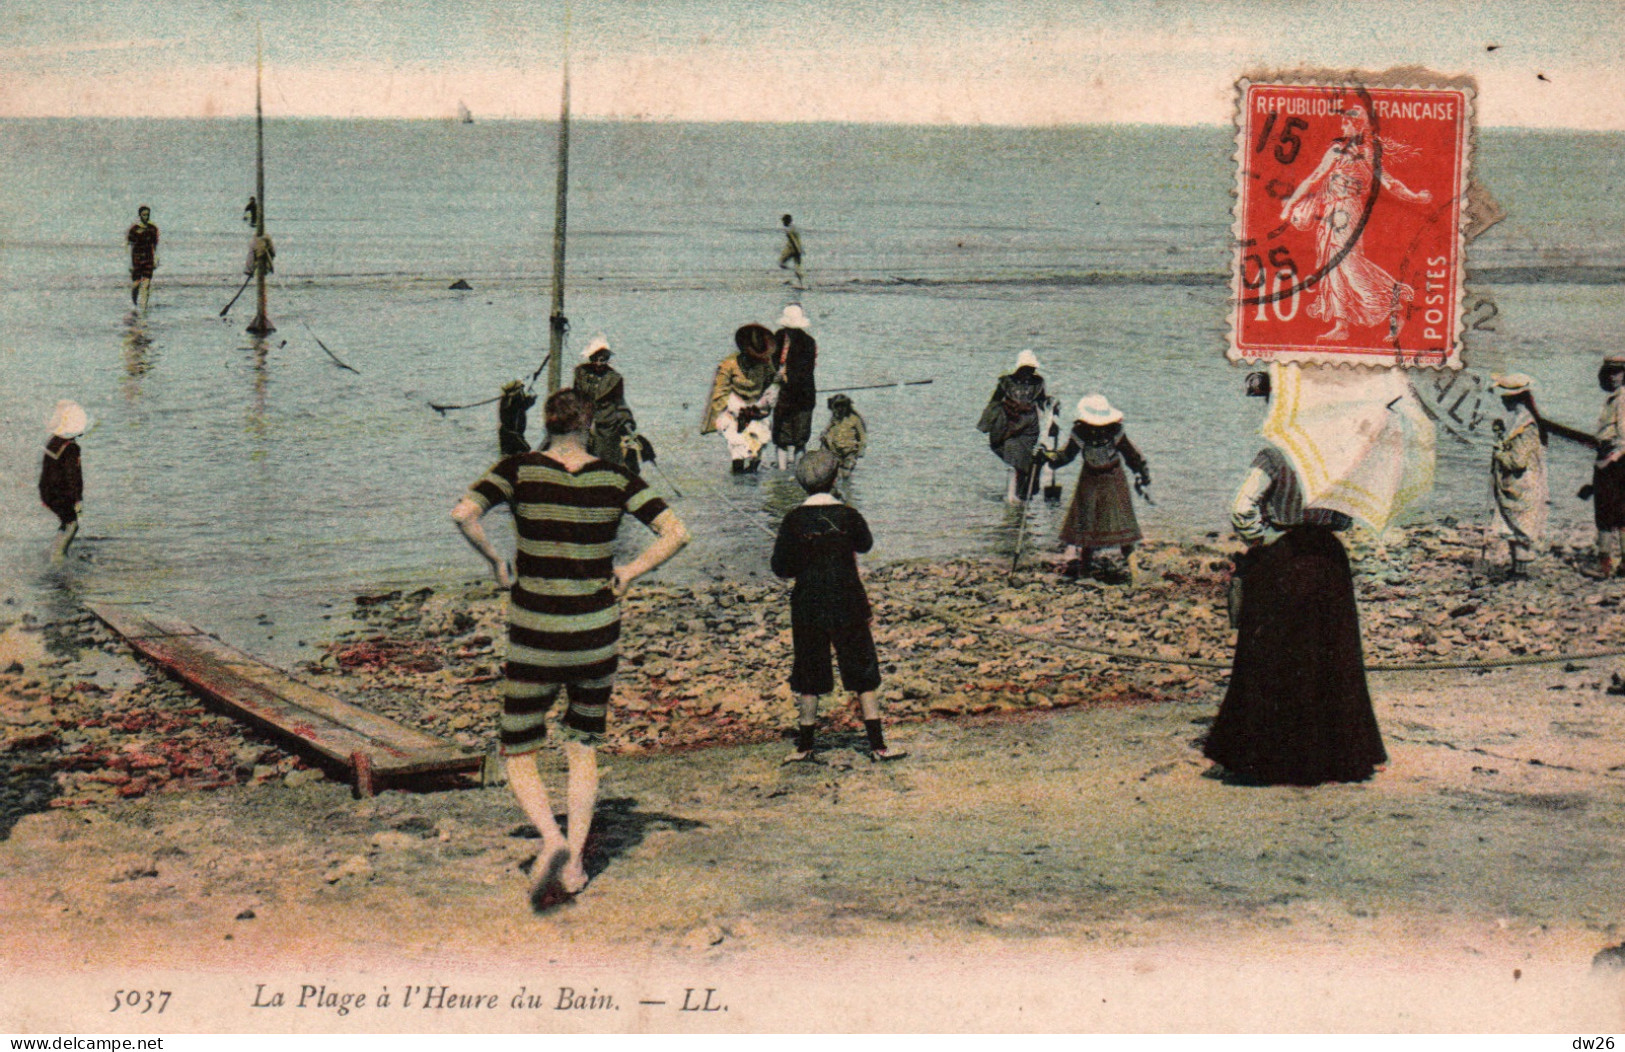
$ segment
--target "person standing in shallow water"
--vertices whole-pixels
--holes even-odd
[[[858,696],[871,758],[879,762],[902,759],[906,751],[886,746],[876,694],[881,681],[878,657],[870,627],[871,609],[858,573],[856,555],[871,550],[874,541],[863,515],[830,494],[840,468],[836,456],[826,450],[811,451],[796,466],[796,479],[810,496],[783,518],[770,565],[777,576],[796,581],[791,596],[793,663],[789,684],[797,697],[798,721],[796,745],[784,763],[812,760],[815,750],[818,697],[834,690],[830,656],[832,646],[838,660],[843,688]]]
[[[509,589],[509,629],[500,742],[510,788],[542,838],[531,889],[532,907],[540,911],[578,893],[589,883],[583,854],[598,792],[596,748],[604,733],[618,659],[619,603],[634,580],[665,562],[690,539],[682,522],[642,480],[589,454],[586,444],[594,415],[590,401],[566,388],[553,394],[544,405],[548,449],[504,457],[473,485],[451,514],[467,540],[490,563],[499,586]],[[566,739],[568,840],[557,823],[538,768],[538,754],[547,739],[547,714],[562,690],[569,700],[561,722]],[[481,517],[497,503],[508,503],[518,536],[516,560],[512,565],[496,551],[481,526]],[[617,566],[611,562],[620,523],[627,512],[659,534],[657,540],[630,562]]]
[[[1234,501],[1231,523],[1248,548],[1237,563],[1242,595],[1236,648],[1228,688],[1204,745],[1204,754],[1231,776],[1258,783],[1303,785],[1364,780],[1388,760],[1367,688],[1351,567],[1337,533],[1352,524],[1342,513],[1304,506],[1299,480],[1282,452],[1269,445],[1258,454]],[[1268,374],[1249,375],[1248,394],[1268,398]]]
[[[811,435],[811,426],[817,393],[815,376],[817,344],[808,331],[809,320],[799,304],[786,306],[778,321],[779,329],[775,334],[775,346],[777,351],[779,394],[774,407],[772,423],[773,441],[777,449],[779,470],[787,470],[806,449]]]
[[[502,387],[498,403],[499,445],[500,453],[504,456],[531,451],[526,435],[528,410],[536,403],[536,396],[527,391],[521,381],[516,379],[509,382]]]
[[[78,530],[78,517],[82,508],[83,484],[80,448],[75,440],[88,428],[88,417],[82,407],[69,400],[58,401],[49,425],[52,436],[46,444],[38,486],[41,502],[59,518],[59,528],[51,559],[53,563],[62,563]]]
[[[735,333],[736,353],[719,363],[701,427],[701,435],[720,432],[726,441],[734,474],[754,473],[758,469],[761,450],[771,437],[768,421],[779,391],[777,380],[778,367],[773,356],[773,332],[764,326],[752,323],[741,327]]]
[[[791,214],[784,214],[781,218],[785,236],[785,243],[779,258],[778,265],[781,270],[792,264],[796,287],[803,285],[803,272],[802,268],[803,252],[801,237],[793,222]]]
[[[637,455],[628,455],[627,443],[632,442],[636,447],[636,421],[625,399],[623,376],[609,364],[613,353],[605,336],[600,333],[592,337],[582,352],[582,361],[574,370],[572,387],[593,403],[594,418],[589,441],[589,450],[593,455],[638,474],[640,461]]]
[[[1039,414],[1047,399],[1044,380],[1038,372],[1039,364],[1032,350],[1023,350],[1018,356],[1016,370],[1001,376],[977,426],[988,436],[990,449],[1010,467],[1006,499],[1009,504],[1025,503],[1033,482],[1033,467],[1040,426]]]
[[[839,466],[838,482],[843,486],[851,477],[866,448],[867,434],[866,424],[862,416],[856,411],[851,399],[845,393],[836,393],[827,400],[826,405],[832,418],[820,436],[820,446],[836,456]]]
[[[158,263],[159,230],[150,220],[151,208],[142,204],[138,209],[138,221],[127,230],[126,240],[130,249],[131,303],[139,306],[142,292],[146,291],[150,296],[150,284]]]

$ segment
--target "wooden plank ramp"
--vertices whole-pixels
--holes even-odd
[[[136,604],[97,602],[85,606],[137,651],[218,707],[310,756],[325,767],[345,770],[360,797],[373,795],[384,783],[424,776],[481,772],[483,755],[325,694],[188,623]]]

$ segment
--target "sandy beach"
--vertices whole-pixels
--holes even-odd
[[[52,624],[17,615],[1,636],[7,778],[4,1015],[8,1029],[253,1030],[897,1029],[1618,1031],[1625,1020],[1621,881],[1625,852],[1625,697],[1607,693],[1619,656],[1484,668],[1373,672],[1370,682],[1391,762],[1368,783],[1302,788],[1238,786],[1213,777],[1198,745],[1223,693],[1224,668],[1135,661],[1076,648],[1225,664],[1231,636],[1223,611],[1224,544],[1150,544],[1135,584],[1058,584],[1046,553],[1011,577],[1005,560],[891,564],[870,570],[892,740],[912,753],[900,764],[871,764],[844,700],[825,725],[820,763],[780,766],[789,725],[787,589],[771,580],[638,588],[627,606],[622,678],[588,863],[595,880],[575,902],[539,918],[524,903],[534,836],[503,785],[387,792],[369,800],[214,713],[134,658],[89,616]],[[1532,581],[1500,582],[1472,531],[1448,523],[1414,530],[1403,547],[1355,550],[1368,665],[1472,664],[1625,650],[1625,581],[1591,581],[1579,546],[1557,543]],[[297,675],[325,690],[483,750],[493,742],[502,608],[492,585],[358,596],[349,619]],[[175,993],[162,1017],[113,1017],[107,1002],[139,979]],[[442,985],[497,1001],[477,1008],[400,1006],[403,988]],[[371,998],[337,1013],[337,990]]]

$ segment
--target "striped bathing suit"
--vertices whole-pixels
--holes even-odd
[[[573,474],[542,451],[504,457],[471,487],[469,495],[484,511],[505,501],[514,515],[517,535],[517,580],[509,596],[509,632],[501,738],[504,755],[519,755],[539,748],[546,737],[545,716],[563,686],[568,688],[569,704],[562,721],[567,727],[589,735],[603,734],[617,660],[620,609],[612,590],[612,555],[622,513],[630,512],[649,527],[668,507],[641,479],[598,459],[590,461]]]

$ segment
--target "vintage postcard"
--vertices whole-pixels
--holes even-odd
[[[35,2],[0,14],[0,1030],[38,1040],[224,1033],[309,1035],[879,1032],[1541,1032],[1592,1049],[1625,1021],[1625,348],[1619,338],[1625,270],[1623,9],[1611,2],[1122,2],[923,6],[910,0],[253,4]]]

